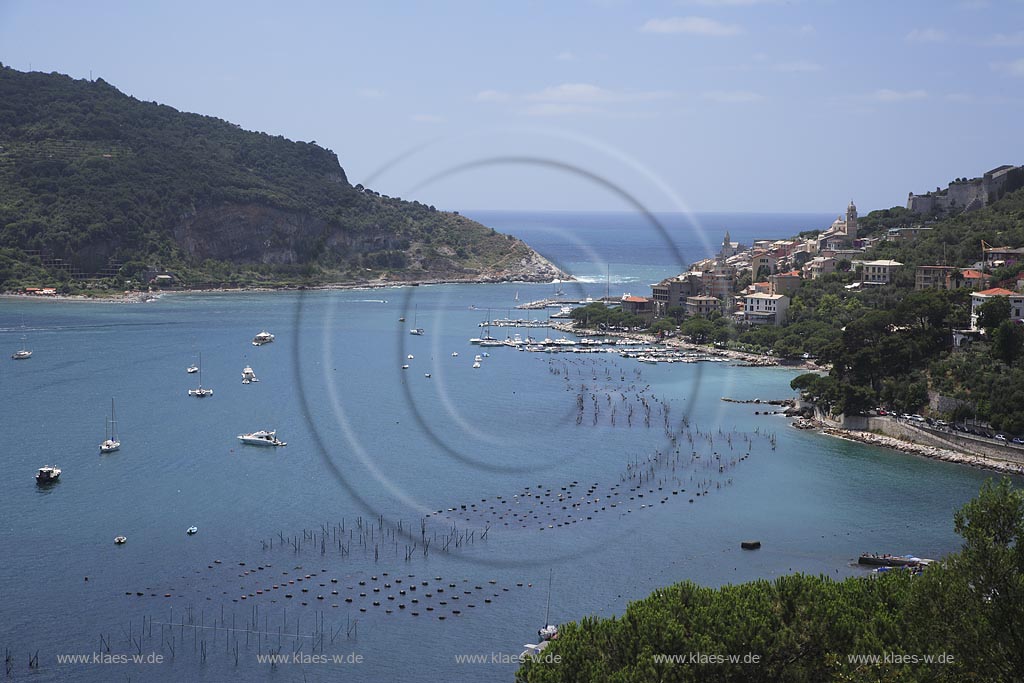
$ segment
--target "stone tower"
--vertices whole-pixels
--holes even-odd
[[[847,209],[846,216],[846,236],[850,239],[856,239],[857,235],[857,209],[852,199]]]
[[[727,258],[733,256],[735,252],[732,245],[729,232],[726,231],[720,252],[719,253],[719,258]]]

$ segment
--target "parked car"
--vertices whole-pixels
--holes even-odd
[[[1024,438],[1019,437],[1015,437],[1012,439],[1012,443],[1024,445]]]
[[[877,409],[877,414],[880,416],[884,416],[888,415],[888,412],[884,409],[880,407],[880,408]]]
[[[1002,434],[996,434],[993,438],[997,440],[1004,441],[1004,442],[1008,439]]]
[[[917,422],[925,422],[925,418],[919,414],[915,414],[910,416],[910,419]]]

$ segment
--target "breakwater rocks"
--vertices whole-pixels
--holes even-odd
[[[764,404],[778,406],[784,406],[791,407],[795,406],[795,401],[792,399],[773,399],[763,400],[758,398],[745,400],[722,397],[721,400],[725,402],[747,404]]]
[[[870,432],[848,430],[830,427],[822,427],[822,433],[844,439],[887,448],[924,457],[972,466],[1010,474],[1024,475],[1024,465],[1007,462],[985,457],[932,446],[928,446]],[[793,425],[803,429],[809,428],[798,426],[798,422],[811,422],[807,420],[798,420]]]

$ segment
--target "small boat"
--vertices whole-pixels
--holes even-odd
[[[246,366],[242,372],[242,384],[248,384],[256,382],[259,382],[259,380],[256,376],[251,366]]]
[[[871,553],[862,553],[858,560],[858,564],[872,566],[900,567],[922,565],[926,566],[934,562],[934,560],[908,555],[897,556],[896,555]]]
[[[431,374],[429,373],[425,373],[425,378],[431,378]]]
[[[410,360],[414,359],[414,355],[412,354],[408,354],[407,357],[408,360]]]
[[[404,317],[400,317],[399,320],[399,322],[403,322],[403,324],[406,320],[406,318]]]
[[[404,370],[409,369],[410,366],[408,364],[404,364],[400,368]]]
[[[126,536],[120,535],[115,537],[114,542],[117,545],[121,545],[125,544],[127,540]]]
[[[472,366],[472,368],[477,369],[479,369],[481,366],[481,362],[477,361],[475,361]]]
[[[188,535],[194,535],[198,532],[198,528],[195,526],[190,526],[186,531],[187,536]]]
[[[197,388],[188,390],[188,395],[202,398],[213,395],[213,390],[209,388],[204,388],[202,385],[202,358],[200,352],[199,357],[198,368],[199,380]]]
[[[255,346],[261,346],[265,344],[272,343],[275,339],[275,335],[272,334],[264,330],[259,333],[253,338],[252,343]]]
[[[39,469],[36,478],[37,484],[48,484],[57,481],[61,474],[62,470],[55,466],[45,466],[40,468]]]
[[[549,588],[547,598],[547,602],[545,620],[545,625],[538,630],[538,636],[542,643],[553,640],[558,638],[558,627],[549,623],[550,605],[551,590],[553,575],[553,568],[549,576]]]
[[[198,372],[200,368],[195,364],[193,364],[187,368],[186,371],[189,374],[194,374]]]
[[[458,357],[458,352],[452,352],[451,356],[454,357]]]
[[[243,444],[262,446],[285,446],[288,444],[276,438],[276,430],[260,430],[255,432],[241,435],[237,437]]]
[[[410,334],[420,336],[424,334],[424,329],[418,327],[417,323],[418,319],[418,310],[414,308],[414,324],[412,329],[410,330]]]
[[[479,355],[479,354],[474,357],[474,361],[477,362],[481,362],[482,360],[482,355]]]
[[[32,354],[32,351],[27,349],[26,345],[27,337],[23,335],[22,338],[22,348],[18,351],[12,354],[11,358],[15,360],[22,360],[31,358]]]
[[[100,453],[110,453],[118,450],[121,444],[117,437],[116,418],[114,407],[114,401],[112,397],[111,404],[111,418],[107,421],[106,432],[106,439],[99,445]]]

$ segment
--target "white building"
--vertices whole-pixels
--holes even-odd
[[[903,266],[902,263],[892,260],[878,260],[874,261],[859,262],[857,265],[862,266],[860,281],[866,284],[882,285],[890,283],[897,269]]]
[[[978,324],[979,310],[981,306],[994,297],[1002,296],[1008,298],[1010,303],[1010,319],[1016,321],[1024,321],[1024,294],[1018,293],[1002,288],[993,288],[971,293],[971,306],[970,329],[975,331],[979,329]]]
[[[782,325],[786,320],[790,299],[787,295],[775,294],[755,293],[744,296],[743,321],[753,325]]]

